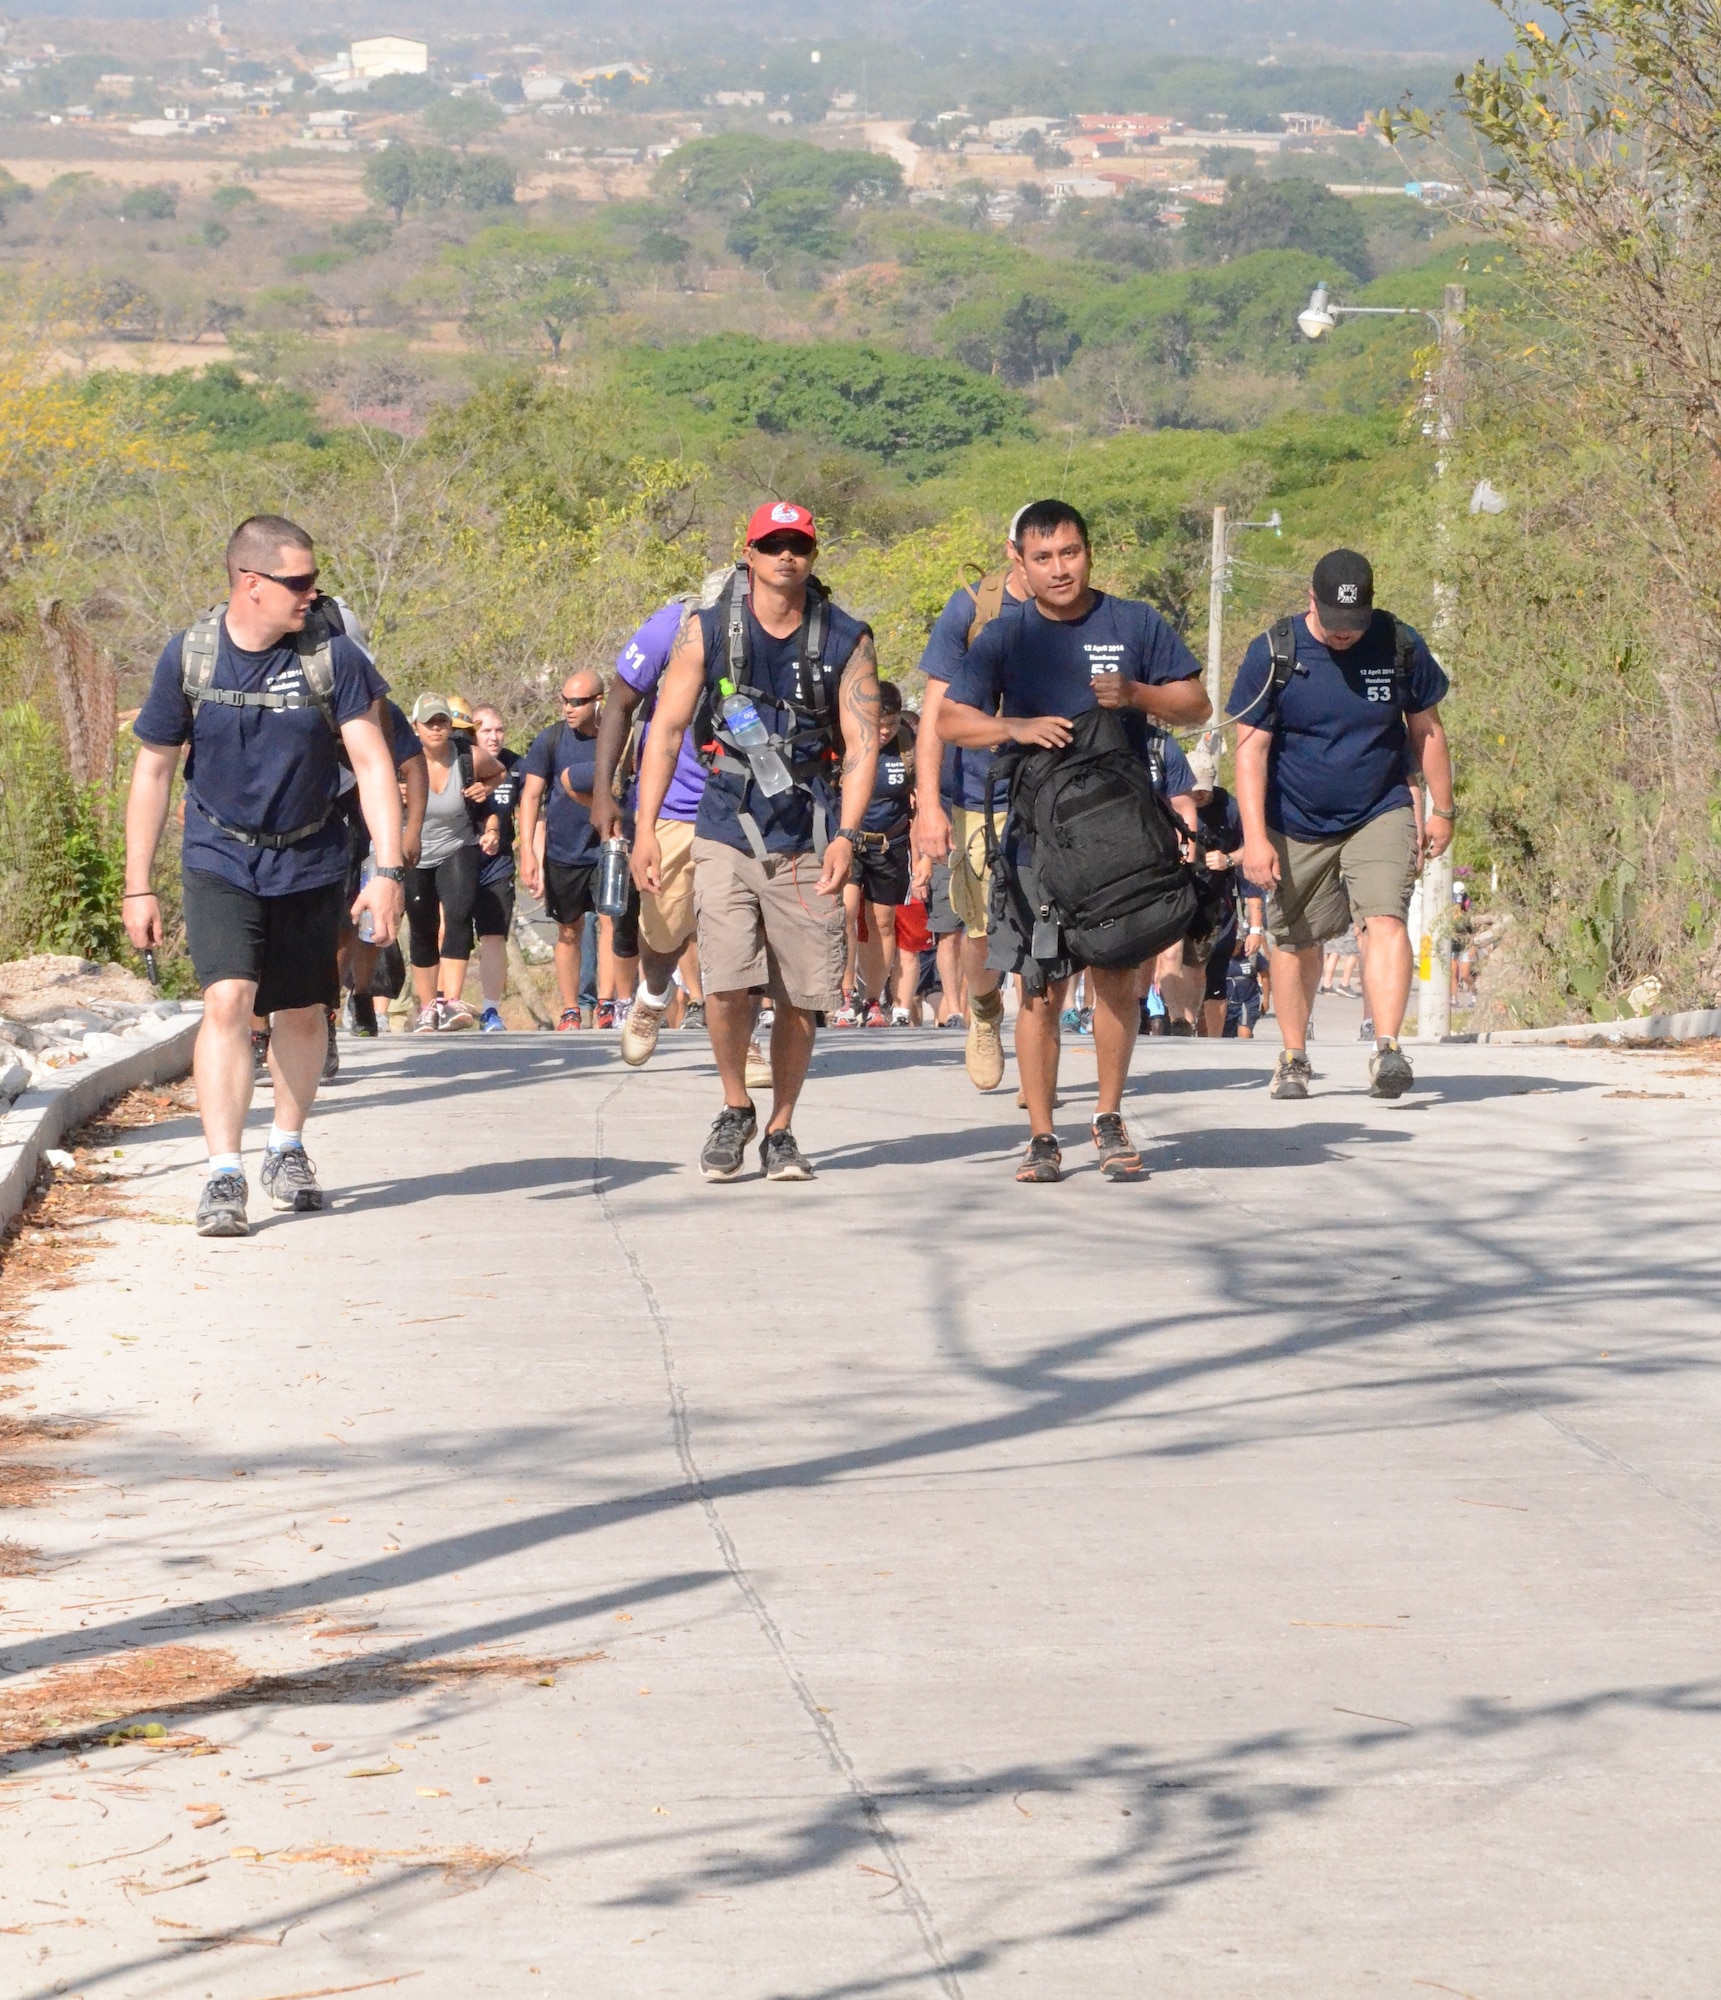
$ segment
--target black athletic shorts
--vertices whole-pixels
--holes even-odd
[[[1229,966],[1237,945],[1237,930],[1234,922],[1222,928],[1206,960],[1204,999],[1215,1001],[1227,998]]]
[[[543,865],[545,914],[553,921],[564,926],[594,912],[597,863],[565,864],[546,858]],[[639,894],[630,881],[628,909],[614,924],[613,950],[618,957],[638,957]]]
[[[860,885],[868,901],[883,906],[897,906],[907,901],[911,874],[909,833],[905,830],[899,835],[892,835],[883,847],[864,837],[854,850],[851,882]]]
[[[206,989],[221,980],[242,979],[258,986],[252,1012],[262,1015],[318,1005],[333,1007],[339,1003],[338,948],[347,907],[344,881],[280,897],[258,897],[209,872],[187,870],[183,877],[182,904],[189,950],[199,984]]]
[[[479,883],[473,909],[474,928],[479,938],[509,936],[512,929],[515,895],[515,880],[512,875],[490,884]]]

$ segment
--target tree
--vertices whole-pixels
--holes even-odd
[[[393,144],[368,159],[362,178],[363,189],[369,198],[392,212],[397,222],[401,221],[414,196],[414,148],[401,144]]]
[[[515,198],[516,175],[512,163],[503,156],[490,153],[458,154],[443,146],[415,148],[399,142],[368,161],[362,183],[368,196],[402,220],[407,209],[434,210],[455,204],[474,209],[511,205]]]
[[[426,106],[421,114],[423,124],[433,137],[447,144],[463,147],[472,140],[497,130],[504,122],[504,115],[493,101],[477,96],[468,95],[459,97],[440,97]]]
[[[823,196],[833,209],[887,202],[901,195],[902,168],[887,155],[827,150],[802,141],[770,139],[748,133],[731,133],[682,145],[665,163],[660,181],[667,191],[678,192],[689,207],[729,214],[752,207],[771,191],[801,190]]]
[[[119,203],[119,213],[127,222],[172,220],[177,213],[179,190],[176,184],[161,183],[141,186],[128,190]]]
[[[492,244],[471,248],[463,261],[472,275],[468,319],[489,338],[508,341],[523,332],[542,333],[557,361],[570,329],[607,306],[608,294],[603,272],[593,260],[577,253],[533,246],[528,231],[495,232]]]
[[[1251,173],[1229,183],[1223,206],[1195,205],[1186,219],[1185,240],[1191,257],[1197,262],[1227,263],[1259,251],[1279,249],[1303,250],[1328,260],[1363,281],[1373,274],[1364,229],[1351,204],[1314,181],[1290,180],[1269,182]]]
[[[778,188],[765,191],[754,204],[735,217],[726,235],[727,246],[746,264],[773,266],[787,255],[797,255],[817,261],[832,261],[842,256],[847,239],[837,225],[837,204],[827,192],[810,188]]]

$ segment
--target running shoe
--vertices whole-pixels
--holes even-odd
[[[1057,1138],[1051,1134],[1041,1134],[1032,1138],[1016,1171],[1015,1180],[1024,1183],[1055,1183],[1061,1180],[1061,1151]]]
[[[260,1188],[277,1210],[304,1213],[322,1210],[324,1196],[317,1182],[314,1165],[309,1160],[302,1146],[266,1151],[260,1175]]]
[[[242,1172],[228,1171],[211,1176],[206,1182],[199,1200],[195,1222],[196,1234],[208,1237],[242,1237],[248,1235],[247,1200],[247,1182]]]
[[[1082,1035],[1092,1036],[1093,1030],[1093,1008],[1083,1008],[1080,1013],[1077,1025],[1077,1032]]]
[[[620,1053],[625,1065],[632,1067],[642,1067],[655,1051],[666,1010],[637,1000],[630,1010],[621,1034]]]
[[[419,1009],[415,1014],[410,1032],[416,1034],[435,1033],[440,1025],[440,1010],[439,1003],[432,1001]]]
[[[1059,1018],[1059,1030],[1075,1033],[1079,1033],[1081,1024],[1081,1011],[1074,1007],[1068,1007],[1061,1011]]]
[[[1301,1100],[1308,1098],[1308,1086],[1312,1078],[1312,1067],[1305,1052],[1287,1050],[1280,1053],[1269,1089],[1271,1098]]]
[[[683,1030],[702,1029],[706,1026],[706,1009],[704,1000],[696,1000],[687,1002],[681,1025]]]
[[[477,1018],[463,1000],[458,998],[438,1002],[438,1028],[440,1032],[455,1032],[475,1030],[478,1026]]]
[[[883,1028],[889,1025],[888,1017],[879,1001],[873,1000],[867,1004],[864,1025],[868,1028]]]
[[[351,1030],[357,1037],[374,1038],[379,1035],[374,996],[354,993],[351,1003]]]
[[[270,1041],[270,1031],[252,1029],[250,1033],[254,1080],[261,1082],[269,1079],[268,1056]]]
[[[1396,1039],[1389,1039],[1378,1047],[1370,1060],[1371,1098],[1395,1100],[1414,1087],[1413,1067],[1403,1053]]]
[[[581,1011],[575,1007],[563,1010],[557,1024],[557,1032],[569,1032],[581,1030]]]
[[[481,1014],[479,1024],[481,1031],[486,1034],[505,1032],[505,1024],[498,1008],[493,1005],[486,1005]]]
[[[700,1155],[700,1169],[705,1180],[717,1182],[731,1181],[739,1175],[745,1163],[746,1149],[757,1134],[756,1110],[750,1102],[745,1108],[738,1108],[725,1105],[715,1122]]]
[[[765,1089],[771,1087],[773,1078],[770,1062],[756,1038],[749,1041],[745,1061],[744,1079],[749,1089]]]
[[[854,1028],[857,1024],[856,1010],[845,996],[843,1002],[830,1018],[831,1026],[841,1028]]]
[[[1359,1032],[1359,1040],[1366,1042],[1373,1042],[1375,1038],[1374,1022],[1372,1016],[1365,1015],[1362,1021]]]
[[[340,1058],[336,1035],[338,1014],[336,1009],[330,1007],[327,1011],[327,1031],[326,1050],[320,1078],[321,1083],[330,1083],[338,1078],[340,1071]]]
[[[1025,1090],[1019,1088],[1016,1099],[1017,1109],[1026,1110],[1028,1106]],[[1061,1096],[1054,1094],[1053,1109],[1064,1108],[1065,1101]]]
[[[765,1178],[772,1181],[810,1181],[815,1177],[813,1168],[799,1149],[790,1130],[766,1132],[761,1149],[761,1160]]]
[[[595,1012],[594,1029],[613,1029],[616,1025],[616,1010],[614,1001],[600,1001]]]
[[[889,1025],[894,1028],[901,1027],[907,1027],[911,1024],[909,1012],[906,1008],[892,1007]]]
[[[1140,1175],[1142,1168],[1141,1158],[1129,1135],[1125,1121],[1120,1113],[1097,1114],[1091,1126],[1102,1174],[1106,1179],[1117,1181],[1133,1179]]]
[[[937,1023],[937,1027],[941,1030],[947,1030],[956,1029],[966,1031],[967,1025],[966,1018],[959,1014],[955,1014]]]
[[[975,996],[972,1002],[965,1047],[965,1066],[970,1080],[979,1091],[986,1092],[996,1089],[1004,1077],[1004,1052],[1002,1036],[1003,1002],[1001,994],[995,992],[989,996]]]

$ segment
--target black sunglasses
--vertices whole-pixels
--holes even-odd
[[[569,696],[564,694],[560,697],[563,707],[575,706],[573,707],[592,705],[598,700],[598,696]]]
[[[249,570],[242,573],[251,574],[272,582],[296,594],[307,594],[316,588],[321,572],[314,570],[308,573],[289,575],[281,575],[255,570]]]
[[[817,545],[809,538],[799,533],[772,534],[752,545],[759,554],[770,556],[782,553],[790,553],[798,555],[811,555]]]

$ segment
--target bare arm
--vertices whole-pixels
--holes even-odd
[[[880,704],[875,643],[870,632],[863,635],[843,670],[838,691],[838,723],[842,752],[841,771],[840,828],[858,827],[872,795],[880,750]],[[850,877],[853,860],[852,845],[839,834],[829,842],[817,886],[819,894],[838,895]]]
[[[1119,675],[1101,675],[1094,680],[1095,702],[1102,708],[1130,708],[1163,723],[1186,727],[1206,721],[1211,713],[1211,705],[1199,675],[1160,684],[1128,680]]]
[[[373,713],[369,711],[341,725],[341,737],[357,783],[360,802],[379,868],[402,866],[402,827],[394,757]],[[401,884],[375,874],[363,887],[352,909],[355,924],[367,908],[374,919],[374,942],[385,945],[393,939],[404,909],[404,893]]]
[[[1436,812],[1429,820],[1424,838],[1429,858],[1438,858],[1450,846],[1454,830],[1453,820],[1439,815],[1453,811],[1453,779],[1449,744],[1437,706],[1405,717],[1413,757],[1421,767]]]
[[[966,748],[996,749],[1013,742],[1040,748],[1063,748],[1069,743],[1072,731],[1070,721],[1062,717],[1006,718],[992,715],[946,698],[940,709],[939,729],[944,740]]]
[[[1239,722],[1235,764],[1235,794],[1244,830],[1243,867],[1248,879],[1264,889],[1274,886],[1279,880],[1279,859],[1268,835],[1265,818],[1267,772],[1273,732]]]
[[[183,746],[140,743],[133,771],[125,815],[125,898],[121,912],[128,937],[139,951],[159,946],[163,941],[160,906],[150,889],[151,870],[168,811],[172,783]]]
[[[634,879],[641,889],[655,894],[661,885],[658,873],[660,855],[656,835],[656,824],[674,772],[684,735],[696,712],[705,681],[705,649],[703,629],[695,611],[686,609],[673,649],[658,686],[657,701],[639,769],[639,787],[633,860]]]
[[[950,823],[941,798],[941,768],[943,744],[940,739],[939,719],[944,706],[948,683],[931,677],[927,678],[915,748],[916,806],[915,842],[918,853],[929,861],[942,860],[950,852]]]
[[[422,835],[429,794],[428,763],[420,751],[406,760],[398,769],[399,788],[404,807],[404,818],[401,837],[402,858],[407,866],[417,866],[422,847]]]
[[[540,842],[538,838],[541,806],[547,788],[544,778],[530,773],[524,778],[520,798],[520,872],[522,883],[529,892],[537,893],[540,881],[539,868]]]
[[[611,687],[600,716],[595,754],[596,764],[590,810],[593,826],[600,840],[607,840],[619,829],[621,814],[614,792],[616,774],[636,714],[644,696],[618,676]]]

